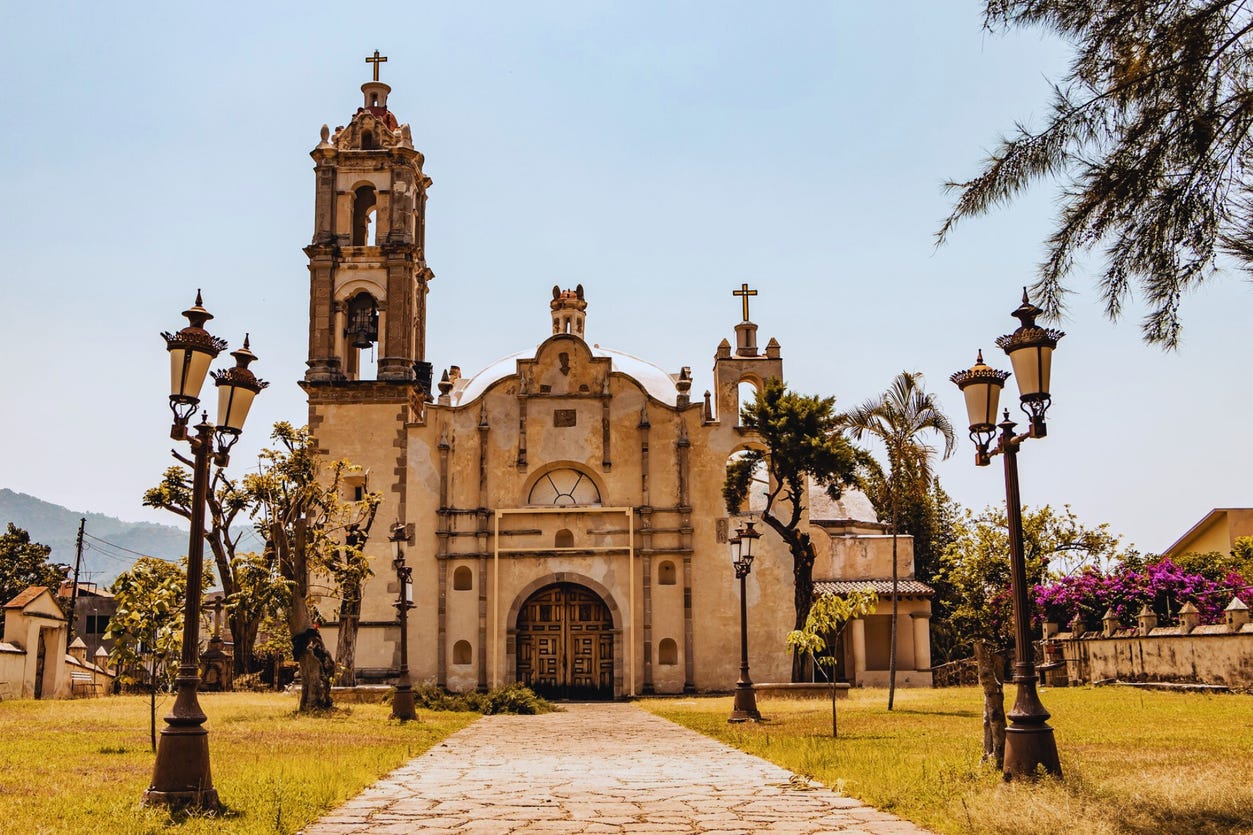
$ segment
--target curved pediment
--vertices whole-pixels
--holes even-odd
[[[407,126],[398,125],[394,116],[388,111],[382,110],[381,114],[376,114],[372,108],[359,108],[348,125],[338,128],[332,138],[332,142],[336,149],[342,151],[390,149],[404,144]]]
[[[522,392],[531,395],[573,396],[586,395],[599,395],[607,390],[609,374],[612,370],[612,361],[606,357],[596,357],[582,339],[568,334],[557,334],[540,345],[533,359],[520,359],[517,364]]]

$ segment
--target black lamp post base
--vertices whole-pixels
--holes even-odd
[[[762,718],[756,703],[754,690],[751,684],[739,683],[735,691],[733,709],[728,721],[730,723],[741,723],[749,721],[760,722]]]
[[[181,810],[218,811],[223,808],[216,789],[211,788],[201,791],[187,791],[165,792],[150,788],[142,794],[141,805],[149,807],[157,806]]]
[[[1062,775],[1053,729],[1046,724],[1033,726],[1012,724],[1006,728],[1003,775],[1006,781],[1036,778],[1041,771],[1050,776],[1061,779]]]
[[[152,785],[144,792],[141,802],[143,806],[159,806],[176,809],[192,809],[204,811],[215,811],[222,808],[216,789],[213,787],[209,765],[208,733],[198,726],[167,726],[162,732],[159,740]]]
[[[396,685],[392,701],[392,717],[401,721],[412,721],[417,719],[414,699],[410,683]]]

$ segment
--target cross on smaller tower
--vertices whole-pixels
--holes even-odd
[[[386,56],[380,57],[380,52],[376,49],[373,54],[373,57],[366,57],[365,62],[373,65],[373,81],[379,81],[379,64],[389,61]]]
[[[758,295],[758,290],[750,290],[748,283],[742,283],[741,289],[733,291],[732,296],[741,297],[743,310],[743,321],[747,322],[750,321],[749,312],[749,297]]]

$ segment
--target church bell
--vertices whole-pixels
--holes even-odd
[[[348,326],[346,331],[351,347],[359,349],[370,348],[378,339],[378,323],[379,319],[377,306],[373,298],[362,292],[349,302],[348,319]]]

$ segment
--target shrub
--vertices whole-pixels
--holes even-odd
[[[451,711],[478,712],[486,715],[499,714],[532,715],[550,712],[555,709],[553,705],[522,684],[515,683],[496,688],[486,693],[469,692],[465,693],[450,693],[430,682],[413,686],[415,707],[436,711]]]

